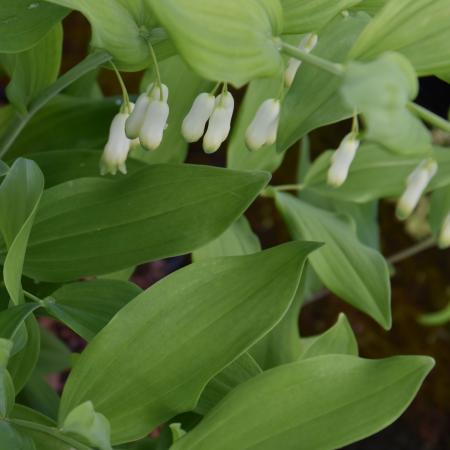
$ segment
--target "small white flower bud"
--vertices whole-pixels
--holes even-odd
[[[339,187],[345,182],[348,176],[349,170],[361,142],[356,137],[355,133],[352,132],[345,136],[338,148],[334,153],[331,158],[332,163],[328,171],[328,175],[327,180],[328,184],[334,187]]]
[[[295,78],[296,74],[302,63],[302,62],[295,58],[290,58],[284,75],[284,80],[287,87],[291,86]],[[310,33],[303,38],[298,46],[299,49],[308,53],[312,52],[317,45],[318,41],[318,34]]]
[[[189,112],[182,123],[182,134],[186,141],[190,143],[198,141],[203,136],[207,122],[210,118],[214,110],[216,102],[215,98],[212,94],[204,93],[200,93],[195,100]]]
[[[268,144],[273,144],[276,140],[280,110],[280,104],[279,100],[273,99],[268,99],[262,103],[255,116],[246,131],[246,144],[250,150],[257,150]]]
[[[127,174],[126,162],[130,147],[131,142],[125,133],[125,124],[130,114],[123,112],[119,112],[114,118],[111,124],[108,141],[104,149],[100,163],[100,169],[101,175],[105,175],[109,173],[115,175],[118,170],[124,174]]]
[[[156,150],[162,142],[164,130],[165,130],[169,113],[169,107],[166,102],[158,100],[153,100],[150,104],[145,115],[144,122],[139,137],[142,146],[150,150]]]
[[[398,218],[402,220],[406,219],[413,212],[429,183],[436,173],[438,169],[437,163],[433,159],[428,159],[421,162],[418,166],[409,176],[407,180],[407,186],[397,205],[396,213]]]
[[[125,129],[127,137],[131,139],[135,139],[138,138],[141,129],[144,121],[145,114],[149,105],[151,100],[146,93],[139,95],[136,104],[132,112],[128,118],[125,125]]]
[[[203,148],[206,153],[212,153],[218,150],[223,142],[226,140],[229,134],[231,126],[231,121],[234,109],[234,100],[232,96],[228,91],[226,93],[219,95],[216,100],[216,105],[209,121],[208,128],[203,141]]]
[[[440,248],[446,248],[450,247],[450,213],[448,213],[442,225],[439,236],[438,240],[438,244]]]

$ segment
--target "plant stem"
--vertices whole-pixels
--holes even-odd
[[[155,68],[155,72],[157,80],[158,85],[160,90],[160,100],[163,101],[164,97],[162,88],[161,73],[160,75],[159,65],[157,59],[156,54],[151,43],[150,39],[147,39],[147,43],[149,48],[153,63]]]
[[[121,88],[123,100],[125,104],[129,114],[131,114],[130,100],[129,97],[125,84],[121,75],[114,63],[111,61],[110,63],[115,73]]]
[[[41,93],[35,100],[30,103],[27,114],[21,116],[17,113],[7,128],[5,133],[0,140],[0,160],[4,157],[13,144],[17,137],[26,125],[36,113],[65,88],[81,77],[103,64],[112,59],[111,55],[105,51],[101,51],[89,55],[82,61],[59,78],[50,86]]]
[[[299,191],[303,190],[305,186],[302,184],[289,184],[285,185],[282,185],[273,187],[274,190],[279,192],[288,191]]]
[[[77,450],[93,450],[92,447],[86,445],[66,435],[56,428],[45,426],[37,423],[24,420],[14,419],[9,419],[8,421],[19,428],[22,428],[26,430],[31,430],[40,432],[50,436],[64,443]]]
[[[342,64],[334,63],[318,56],[301,50],[294,46],[282,41],[281,45],[281,49],[284,53],[301,61],[308,63],[328,72],[334,75],[342,76],[344,72],[344,68]]]
[[[424,251],[434,247],[437,244],[433,237],[431,237],[413,246],[399,252],[387,258],[390,263],[395,264]]]
[[[432,125],[437,128],[441,129],[449,133],[450,133],[450,122],[444,119],[425,108],[415,103],[411,102],[408,105],[409,110],[414,113],[424,121]]]
[[[43,300],[31,293],[27,291],[22,289],[23,292],[25,297],[27,297],[32,300],[36,302],[37,303],[42,304],[44,303]]]

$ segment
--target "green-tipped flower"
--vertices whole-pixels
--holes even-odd
[[[332,163],[328,171],[328,176],[327,178],[328,184],[334,187],[339,187],[345,182],[348,176],[349,170],[361,142],[357,138],[355,133],[353,132],[346,135],[332,156],[331,161]]]
[[[186,141],[190,143],[198,141],[203,135],[205,130],[206,124],[210,118],[214,110],[216,102],[214,95],[207,93],[200,93],[195,100],[189,112],[185,118],[182,125],[182,134]]]

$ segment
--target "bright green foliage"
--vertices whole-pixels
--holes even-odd
[[[316,246],[312,244],[295,242],[249,256],[219,258],[193,264],[167,277],[132,301],[115,316],[114,320],[101,331],[83,353],[74,368],[64,390],[59,419],[64,420],[70,410],[89,399],[93,402],[95,410],[105,415],[111,423],[113,443],[125,442],[144,436],[153,428],[176,414],[194,408],[206,383],[271,329],[283,316],[290,304],[296,290],[306,256]]]
[[[273,369],[241,385],[226,397],[202,422],[197,428],[175,444],[172,450],[228,450],[232,448],[267,450],[272,450],[277,447],[287,450],[332,450],[368,436],[395,420],[410,403],[422,381],[433,365],[433,360],[425,357],[402,357],[371,361],[357,358],[353,356],[332,355],[313,358]]]

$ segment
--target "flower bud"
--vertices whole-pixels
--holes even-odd
[[[302,62],[295,58],[290,58],[284,75],[285,85],[290,88],[295,78],[296,74],[302,63]],[[298,47],[301,50],[308,53],[312,52],[316,46],[318,42],[318,38],[317,34],[311,33],[303,38]]]
[[[360,144],[360,141],[356,137],[355,133],[353,132],[345,136],[338,148],[334,153],[331,158],[332,163],[328,171],[328,176],[327,180],[329,185],[336,187],[341,186],[347,179],[350,167],[353,161]]]
[[[160,86],[156,83],[151,83],[147,88],[147,94],[149,98],[150,96],[150,100],[161,100],[161,93]],[[169,90],[167,86],[165,84],[161,84],[162,89],[163,93],[163,97],[162,100],[166,102],[168,101],[169,94]]]
[[[446,248],[450,247],[450,213],[448,213],[444,220],[444,221],[441,228],[438,240],[438,244],[440,248]]]
[[[207,121],[209,120],[214,110],[216,101],[213,95],[206,93],[200,93],[195,100],[189,112],[185,118],[182,125],[182,134],[186,141],[190,143],[198,141],[203,136]]]
[[[142,146],[150,150],[156,150],[162,142],[164,130],[165,130],[169,113],[169,107],[166,101],[153,100],[150,104],[145,115],[143,125],[139,137]]]
[[[126,134],[129,139],[135,139],[138,137],[144,121],[145,114],[149,105],[151,100],[146,93],[139,95],[136,104],[132,112],[128,118],[126,122],[125,127]]]
[[[212,153],[218,150],[223,142],[227,139],[231,126],[231,121],[234,109],[234,100],[232,96],[229,92],[219,95],[216,99],[216,105],[210,118],[208,128],[203,141],[203,148],[206,153]]]
[[[131,142],[125,133],[125,125],[130,114],[126,112],[119,112],[114,118],[111,124],[108,141],[105,147],[100,163],[100,172],[102,176],[110,173],[115,176],[118,170],[124,174],[127,174],[126,162]],[[132,111],[135,104],[130,104]]]
[[[418,166],[409,176],[407,180],[407,186],[397,205],[396,213],[398,218],[402,220],[406,219],[414,210],[427,187],[429,183],[436,173],[438,168],[437,164],[432,158],[421,162]]]
[[[253,120],[247,129],[246,134],[246,144],[250,150],[257,150],[268,144],[273,144],[276,140],[280,110],[280,102],[275,99],[269,99],[264,101],[258,110]]]

